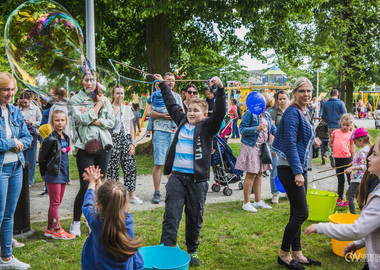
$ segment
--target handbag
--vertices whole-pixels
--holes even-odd
[[[85,145],[85,150],[88,154],[92,155],[97,153],[103,149],[103,147],[102,143],[100,139],[90,139]],[[82,144],[83,144],[83,142],[80,135],[78,131],[78,129],[76,126],[76,130],[79,138]]]
[[[269,140],[270,136],[269,127],[269,122],[268,124],[268,142],[262,144],[261,149],[261,160],[262,164],[271,164],[272,162],[272,157],[270,147]]]

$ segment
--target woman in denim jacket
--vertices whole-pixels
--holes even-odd
[[[313,124],[310,113],[306,106],[310,103],[313,87],[310,81],[306,78],[299,78],[293,85],[292,94],[295,100],[284,113],[277,128],[277,131],[273,143],[272,148],[279,158],[277,167],[279,179],[284,187],[289,199],[290,205],[290,218],[288,223],[285,228],[280,253],[278,257],[278,263],[290,269],[305,269],[303,265],[321,265],[321,263],[308,258],[303,255],[300,241],[301,227],[303,223],[308,217],[308,209],[306,199],[306,195],[307,181],[306,174],[308,167],[308,159],[312,145],[316,146],[320,143],[319,139],[315,139],[315,133]],[[292,248],[292,255],[289,253]]]
[[[22,151],[28,148],[32,142],[32,138],[24,121],[24,117],[18,108],[10,104],[17,89],[17,84],[12,75],[6,72],[1,72],[0,75],[0,167],[0,236],[1,252],[0,269],[6,268],[13,269],[26,269],[31,267],[28,264],[18,261],[12,254],[13,218],[17,203],[22,187],[23,167],[25,163]]]
[[[239,127],[242,138],[241,140],[242,144],[240,153],[236,163],[236,169],[248,172],[247,173],[244,182],[243,188],[244,194],[244,203],[242,207],[243,210],[253,212],[257,212],[256,208],[262,208],[271,209],[272,207],[264,203],[261,199],[261,177],[263,172],[271,169],[271,164],[262,164],[261,159],[261,149],[263,144],[268,142],[270,132],[273,136],[276,132],[276,128],[272,121],[271,116],[266,110],[273,106],[274,100],[272,96],[267,93],[263,93],[266,101],[266,109],[261,115],[253,115],[250,111],[246,111],[241,122]],[[255,197],[255,202],[252,206],[250,202],[250,198],[252,187],[253,186]]]

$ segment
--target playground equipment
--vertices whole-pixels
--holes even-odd
[[[284,86],[274,85],[269,82],[265,85],[252,85],[252,82],[248,85],[240,86],[241,85],[230,87],[226,87],[228,98],[228,109],[229,111],[231,104],[230,106],[231,92],[233,90],[239,90],[240,92],[241,97],[240,102],[245,104],[241,107],[242,115],[247,110],[246,101],[246,99],[250,93],[254,90],[264,92],[273,93],[273,94],[279,90],[284,90],[288,91],[291,87],[287,82]]]
[[[364,105],[366,106],[367,103],[369,99],[369,97],[372,97],[372,100],[371,115],[373,115],[373,112],[376,111],[379,103],[380,96],[380,92],[378,91],[357,91],[352,93],[356,104],[358,103],[358,96],[360,95]],[[358,117],[359,110],[357,108],[355,116],[356,115]]]

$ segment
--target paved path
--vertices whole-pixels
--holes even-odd
[[[151,203],[153,192],[152,176],[150,175],[137,176],[136,196],[137,195],[145,202],[141,205],[130,205],[130,211],[142,211],[164,206],[163,200],[165,196],[165,185],[167,181],[166,175],[162,179],[161,188],[161,203],[157,205]],[[47,214],[49,203],[49,199],[47,195],[42,197],[37,194],[41,193],[44,186],[43,183],[37,183],[30,189],[31,222],[39,222],[47,220]],[[59,209],[61,219],[68,219],[72,218],[73,205],[75,197],[79,189],[79,180],[73,180],[71,185],[67,186],[63,201]],[[215,192],[211,191],[211,184],[215,182],[213,180],[209,182],[210,186],[207,198],[207,203],[216,203],[234,201],[243,201],[243,191],[238,189],[238,183],[230,184],[233,191],[232,196],[226,196],[221,192]],[[318,183],[316,187],[323,190],[336,191],[337,187],[337,182],[336,177],[331,177]],[[262,189],[262,196],[264,199],[271,198],[269,179],[269,178],[263,178]],[[322,170],[332,168],[328,164],[324,166],[316,165],[314,172]],[[319,174],[318,177],[335,173],[331,171]],[[254,197],[252,194],[252,201]],[[310,179],[312,179],[312,174]]]
[[[165,202],[161,201],[161,204],[155,205],[150,202],[153,194],[153,189],[152,176],[150,175],[137,176],[136,195],[141,198],[144,202],[142,205],[130,205],[130,211],[139,211],[152,209],[158,207],[163,207]],[[31,222],[37,222],[46,221],[49,202],[49,198],[45,195],[44,197],[38,196],[42,191],[43,187],[43,183],[36,183],[31,189],[30,194],[31,216]],[[72,218],[73,205],[75,197],[79,189],[79,180],[73,180],[71,185],[67,186],[64,198],[59,210],[61,219],[68,219]],[[238,189],[238,184],[236,183],[231,185],[233,192],[231,196],[226,196],[221,192],[216,193],[211,190],[211,184],[215,181],[211,180],[210,182],[210,187],[207,198],[207,203],[216,203],[232,201],[243,201],[243,191]],[[336,177],[331,177],[316,183],[316,187],[319,189],[337,192],[337,181]],[[269,178],[263,178],[262,189],[262,196],[264,199],[271,198]],[[374,120],[355,120],[356,125],[359,127],[374,128]],[[319,171],[332,168],[329,164],[323,166],[317,163],[314,167],[308,179],[313,179],[313,174]],[[163,201],[165,194],[165,185],[167,181],[166,176],[162,176],[161,191],[161,198]],[[334,174],[334,171],[329,171],[317,175],[318,178],[326,175]],[[239,138],[228,142],[240,142]]]

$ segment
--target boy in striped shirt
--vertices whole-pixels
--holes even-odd
[[[203,214],[206,197],[208,189],[208,182],[210,173],[212,141],[213,137],[219,130],[225,114],[225,94],[221,80],[217,77],[210,79],[210,86],[215,84],[217,86],[216,95],[215,108],[212,116],[208,117],[208,105],[205,100],[197,98],[192,99],[189,103],[187,115],[183,112],[181,107],[176,102],[169,88],[163,81],[159,85],[167,109],[171,117],[178,127],[175,136],[168,153],[164,168],[164,174],[167,175],[171,174],[166,186],[165,211],[162,230],[161,242],[168,246],[175,246],[177,241],[177,233],[184,206],[185,206],[186,222],[186,239],[187,251],[191,256],[190,266],[200,266],[200,261],[197,252],[201,227],[203,222]],[[162,81],[161,74],[154,75],[155,80]]]

